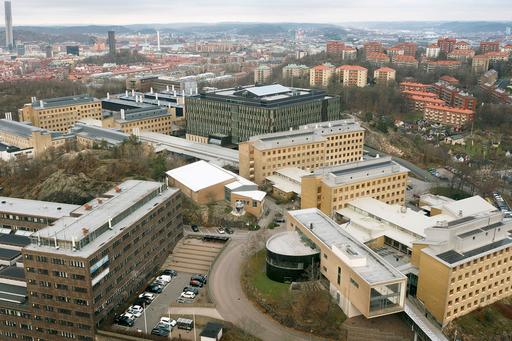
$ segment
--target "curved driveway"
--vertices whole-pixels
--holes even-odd
[[[209,276],[209,288],[212,298],[216,305],[217,310],[224,319],[233,323],[248,332],[266,341],[293,341],[297,340],[309,341],[313,340],[316,341],[325,340],[284,327],[259,310],[248,300],[243,291],[240,283],[241,273],[240,269],[244,258],[242,251],[247,240],[232,240],[216,261]]]

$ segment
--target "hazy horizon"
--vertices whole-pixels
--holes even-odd
[[[428,2],[416,0],[389,0],[385,1],[367,0],[352,1],[340,0],[319,0],[315,1],[295,0],[245,0],[242,5],[239,0],[223,0],[214,2],[206,0],[148,0],[143,2],[132,0],[93,0],[70,4],[70,0],[45,0],[42,6],[40,0],[12,0],[14,26],[52,26],[85,25],[176,24],[186,24],[233,22],[246,23],[307,23],[344,24],[366,22],[415,21],[512,21],[512,2],[504,0],[432,0]]]

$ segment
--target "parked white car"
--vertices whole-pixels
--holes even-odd
[[[146,292],[145,292],[141,294],[140,293],[139,298],[147,298],[151,301],[153,301],[156,297],[156,295],[152,293]]]
[[[143,312],[143,307],[136,305],[129,307],[127,311],[128,313],[132,314],[137,318],[141,316]]]
[[[161,324],[166,325],[171,327],[175,327],[177,323],[176,320],[174,320],[168,317],[161,317],[160,321],[158,322]]]
[[[193,299],[195,298],[195,294],[192,292],[184,292],[182,293],[181,293],[180,297],[183,298],[189,299]]]
[[[166,283],[166,284],[170,282],[172,279],[172,277],[168,275],[161,275],[156,278],[156,281]]]

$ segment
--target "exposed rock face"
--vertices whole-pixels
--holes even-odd
[[[105,191],[114,184],[107,182],[102,183],[88,177],[83,172],[76,175],[67,174],[62,170],[58,170],[42,182],[34,187],[30,196],[38,199],[39,200],[59,202],[74,204],[83,204],[94,198],[94,196]]]

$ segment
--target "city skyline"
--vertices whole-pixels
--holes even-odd
[[[246,1],[242,7],[238,1],[224,0],[213,3],[203,0],[195,0],[187,2],[155,0],[145,1],[141,12],[141,2],[112,0],[107,3],[97,0],[70,5],[65,0],[48,0],[42,8],[36,0],[19,0],[12,3],[16,16],[15,25],[42,25],[40,26],[79,24],[119,25],[149,23],[201,23],[230,22],[307,22],[339,24],[344,23],[367,21],[461,21],[480,20],[482,13],[486,13],[486,21],[509,21],[512,16],[512,6],[509,1],[495,0],[483,2],[472,0],[468,1],[458,0],[443,1],[436,0],[425,3],[418,1],[391,0],[384,3],[373,0],[363,0],[356,3],[345,1],[321,0],[313,3],[300,0],[293,2],[281,0],[273,1]]]

